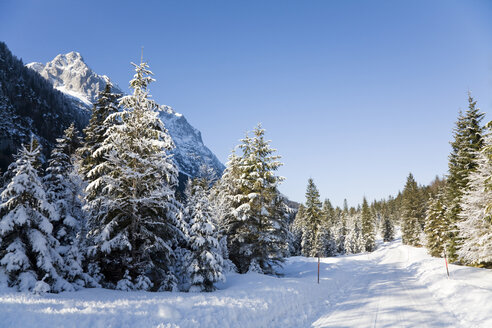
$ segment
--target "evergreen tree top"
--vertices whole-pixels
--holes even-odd
[[[480,112],[473,97],[469,93],[468,98],[468,110],[464,113],[460,112],[453,133],[454,139],[451,143],[452,151],[449,156],[449,172],[447,178],[448,183],[447,185],[448,191],[447,196],[449,202],[460,198],[463,192],[467,187],[469,174],[475,170],[476,166],[475,160],[477,156],[477,152],[481,150],[483,142],[484,127],[480,124],[485,114]]]
[[[343,212],[346,214],[348,214],[349,210],[349,208],[348,204],[347,199],[344,199],[343,204]]]
[[[148,85],[156,80],[150,76],[154,74],[148,69],[149,67],[146,62],[142,62],[142,63],[138,65],[134,63],[130,63],[135,67],[135,71],[134,78],[130,82],[130,88],[134,90],[132,95],[122,97],[119,104],[128,109],[137,110],[155,110],[158,106],[154,100],[148,99],[151,97],[148,90]]]
[[[321,209],[322,204],[321,204],[319,191],[318,190],[312,178],[308,178],[308,184],[306,192],[306,208],[317,208]]]
[[[71,156],[76,153],[76,151],[81,145],[81,139],[78,131],[73,122],[64,132],[64,137],[57,139],[57,145],[54,149],[70,157]]]
[[[272,154],[277,151],[269,146],[270,141],[266,141],[264,138],[265,130],[261,128],[259,124],[254,130],[254,137],[250,138],[248,135],[242,140],[242,144],[238,147],[243,151],[243,156],[236,159],[238,167],[240,167],[241,175],[244,184],[249,186],[252,190],[258,190],[276,188],[279,182],[284,181],[283,177],[277,176],[273,173],[283,164],[277,160],[281,157],[277,155]],[[231,161],[236,160],[232,156]]]
[[[453,133],[455,140],[451,144],[453,151],[450,156],[450,166],[455,164],[455,158],[460,151],[476,151],[480,149],[483,143],[482,136],[484,128],[481,124],[485,114],[476,106],[476,102],[469,92],[468,99],[468,110],[464,113],[460,112]]]
[[[365,209],[369,209],[369,207],[366,197],[363,197],[362,209],[364,210]]]

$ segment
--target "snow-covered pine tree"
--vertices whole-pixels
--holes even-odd
[[[32,136],[30,143],[19,150],[12,174],[13,177],[1,195],[2,201],[0,208],[2,215],[0,222],[0,265],[7,274],[10,286],[15,286],[21,291],[32,291],[36,293],[68,291],[73,290],[73,286],[60,275],[64,263],[57,251],[58,243],[52,234],[53,226],[51,222],[58,220],[58,214],[53,206],[47,201],[45,190],[35,167],[40,155],[40,148]]]
[[[454,129],[454,139],[451,143],[452,151],[449,157],[449,172],[447,179],[445,196],[446,214],[446,223],[448,227],[448,234],[446,242],[448,255],[451,261],[458,259],[456,253],[459,248],[462,241],[458,232],[458,224],[464,219],[460,214],[462,210],[461,201],[462,196],[468,189],[469,175],[476,170],[477,165],[475,161],[478,151],[482,149],[484,127],[481,124],[484,115],[476,105],[476,102],[470,94],[468,96],[468,110],[464,113],[460,113]]]
[[[289,230],[286,232],[288,233],[287,248],[285,252],[284,257],[298,256],[299,254],[299,243],[297,238],[298,237],[293,234],[292,230],[292,224],[289,225]],[[292,215],[296,214],[290,213],[292,219]]]
[[[403,197],[401,191],[399,191],[397,196],[395,197],[389,196],[387,203],[388,207],[388,211],[392,221],[396,227],[399,223],[401,228],[401,226],[402,218],[401,220],[402,205],[402,201]]]
[[[9,164],[9,165],[2,177],[4,184],[4,189],[15,175],[17,163],[18,162],[14,161]],[[38,172],[42,172],[42,166],[44,162],[44,157],[42,152],[40,149],[40,154],[33,160],[32,167]],[[31,138],[24,144],[32,146],[33,149],[40,147],[41,150],[41,146],[36,136],[32,135],[31,134]],[[14,155],[15,160],[17,155]]]
[[[277,258],[282,260],[290,255],[290,247],[289,243],[291,243],[293,238],[289,230],[289,223],[291,219],[292,210],[288,205],[288,200],[276,188],[274,197],[270,204],[270,214],[269,218],[270,224],[269,232],[265,237],[265,241],[268,246],[268,252],[272,258]],[[272,273],[275,268],[272,267]]]
[[[223,273],[223,260],[219,243],[216,237],[216,228],[212,218],[212,211],[207,194],[207,190],[209,186],[206,179],[200,178],[189,182],[190,194],[188,198],[187,211],[190,218],[189,243],[191,252],[190,255],[188,271],[190,275],[191,285],[190,291],[203,291],[207,292],[214,291],[216,288],[214,284],[219,281],[223,281],[225,277]]]
[[[112,93],[112,83],[108,80],[103,91],[99,92],[97,101],[93,106],[91,117],[88,125],[84,130],[84,138],[81,146],[77,151],[79,160],[77,164],[78,171],[83,181],[85,202],[92,202],[90,206],[85,206],[85,211],[87,218],[96,217],[101,210],[99,202],[95,201],[106,184],[101,183],[92,186],[89,191],[87,185],[97,180],[100,182],[104,179],[100,179],[108,168],[104,163],[107,159],[107,153],[110,149],[105,150],[101,149],[103,142],[106,138],[106,132],[113,124],[118,124],[117,120],[108,120],[109,116],[118,112],[119,108],[118,100],[121,95]],[[89,272],[92,276],[100,278],[99,270],[96,264],[92,262],[84,261],[84,269]],[[89,226],[87,223],[81,236],[87,236]],[[83,251],[87,253],[87,248]]]
[[[375,229],[375,234],[377,234],[377,232],[382,231],[383,219],[383,215],[385,203],[384,199],[380,201],[373,201],[373,202],[370,206],[371,215],[373,216],[373,220]]]
[[[238,271],[234,264],[230,259],[229,255],[228,236],[228,221],[234,209],[232,199],[230,196],[239,193],[237,182],[239,177],[239,158],[234,150],[233,150],[226,165],[226,168],[222,176],[212,187],[210,193],[210,199],[213,213],[213,217],[217,226],[217,236],[221,249],[224,262],[224,271]]]
[[[175,188],[178,182],[178,171],[170,153],[174,146],[171,138],[157,114],[157,104],[149,98],[148,85],[154,80],[146,62],[139,65],[134,64],[136,73],[130,83],[134,94],[120,98],[119,104],[124,110],[109,115],[105,122],[119,122],[110,126],[100,147],[91,155],[95,158],[104,155],[107,159],[89,171],[88,176],[98,176],[86,187],[87,195],[95,194],[94,198],[88,198],[87,208],[91,214],[89,220],[91,244],[89,252],[92,259],[98,266],[103,278],[103,284],[109,288],[155,290],[176,290],[176,278],[173,272],[175,257],[173,249],[177,244],[180,237],[184,237],[182,230],[184,226],[181,207],[175,198]],[[99,176],[97,172],[106,172]]]
[[[322,206],[322,214],[324,218],[324,219],[330,228],[335,224],[335,209],[332,205],[329,199],[325,199]]]
[[[321,216],[319,224],[316,230],[315,240],[313,246],[311,250],[311,256],[315,257],[318,256],[324,257],[333,256],[336,254],[337,249],[333,232],[334,228],[335,220],[335,210],[328,199],[324,200],[321,210]]]
[[[492,222],[487,211],[492,205],[492,191],[487,185],[492,177],[492,136],[489,132],[484,138],[484,147],[475,160],[476,170],[469,175],[469,183],[468,188],[463,196],[461,204],[462,208],[460,215],[462,220],[458,225],[459,231],[459,235],[462,239],[463,243],[457,253],[461,261],[470,264],[492,267]]]
[[[229,196],[238,192],[236,183],[239,178],[239,157],[234,149],[229,157],[229,158],[222,176],[212,187],[210,192],[210,196],[213,212],[214,210],[214,219],[216,220],[220,234],[225,235],[226,226],[226,218],[233,209],[231,200]]]
[[[119,108],[118,101],[121,95],[115,94],[111,92],[113,87],[111,82],[108,81],[103,91],[99,92],[97,102],[94,104],[90,120],[88,125],[84,130],[84,138],[83,143],[78,150],[81,160],[79,166],[79,171],[85,181],[91,182],[95,180],[104,173],[92,170],[97,166],[106,160],[105,153],[101,150],[98,151],[96,156],[96,150],[100,149],[106,137],[105,133],[115,122],[112,120],[106,120],[110,115],[117,113]],[[87,176],[90,171],[92,172],[91,176]]]
[[[5,184],[3,175],[1,169],[0,172],[0,194],[2,193],[5,188]]]
[[[312,254],[315,246],[316,235],[318,228],[321,224],[322,218],[322,204],[321,204],[319,192],[312,178],[308,178],[308,185],[306,191],[306,201],[304,215],[304,225],[303,234],[301,244],[301,252],[303,256],[317,256],[317,254]]]
[[[334,226],[337,230],[335,237],[335,239],[337,247],[337,253],[341,254],[345,254],[345,240],[348,233],[347,225],[348,207],[345,206],[347,204],[344,204],[344,208],[343,210],[339,209],[338,208],[338,213],[337,215],[338,219],[338,223]]]
[[[50,203],[53,204],[59,216],[59,220],[53,222],[53,235],[59,241],[59,245],[57,249],[64,261],[63,272],[64,278],[80,287],[94,283],[88,275],[84,273],[82,268],[83,256],[85,246],[85,230],[86,220],[84,211],[82,209],[82,199],[83,195],[82,182],[75,167],[76,159],[75,157],[76,151],[81,145],[81,141],[78,133],[73,123],[66,131],[62,138],[57,139],[57,143],[52,151],[47,172],[43,180],[47,190],[47,198]]]
[[[487,130],[487,134],[485,137],[484,144],[482,150],[482,152],[487,156],[488,160],[492,162],[492,142],[489,142],[488,138],[491,133],[492,129],[492,121],[489,121],[486,126]],[[485,191],[490,192],[492,191],[492,176],[490,176],[485,179]],[[486,220],[492,223],[492,204],[489,203],[486,208],[486,216],[487,214]]]
[[[446,224],[446,208],[443,202],[443,196],[440,192],[435,198],[430,199],[426,217],[424,230],[426,237],[426,247],[430,255],[435,257],[439,257],[443,256],[444,247],[448,228]]]
[[[277,187],[283,178],[275,175],[274,171],[281,165],[278,155],[272,155],[277,151],[269,146],[270,141],[264,139],[264,131],[259,124],[254,130],[254,138],[246,136],[239,147],[242,151],[242,156],[238,158],[237,167],[238,172],[233,178],[228,195],[232,211],[229,212],[226,218],[226,228],[228,239],[229,256],[241,274],[250,271],[257,271],[269,274],[275,274],[277,266],[281,265],[284,259],[281,255],[286,248],[287,224],[284,216],[279,214],[282,209],[282,202]]]
[[[323,257],[328,257],[336,255],[336,245],[331,230],[324,221],[318,228],[316,232],[315,240],[313,249],[311,251],[311,255],[314,257],[318,256]]]
[[[410,173],[403,191],[403,205],[401,222],[402,236],[402,240],[404,244],[415,246],[422,246],[420,239],[423,231],[423,224],[425,216],[425,204],[421,196],[421,193],[415,180],[412,174]]]
[[[300,204],[298,210],[292,223],[290,229],[293,236],[293,251],[291,255],[301,255],[301,244],[303,233],[304,230],[306,226],[305,225],[304,218],[305,208],[303,204]]]
[[[383,206],[381,214],[382,216],[382,224],[381,229],[384,243],[385,242],[389,242],[394,240],[395,236],[395,229],[394,224],[391,218],[391,214],[387,203],[385,202]]]
[[[390,217],[388,216],[384,216],[383,221],[383,241],[385,242],[389,242],[394,240],[394,227],[393,222],[392,222]]]
[[[348,232],[345,240],[344,245],[345,253],[350,254],[354,254],[363,252],[365,247],[364,241],[361,228],[361,223],[360,214],[353,212],[355,213],[350,213],[347,219]]]
[[[375,236],[375,218],[372,214],[367,201],[364,196],[363,201],[361,214],[362,232],[364,243],[364,247],[365,251],[371,252],[375,250],[376,246],[375,241],[376,237]]]

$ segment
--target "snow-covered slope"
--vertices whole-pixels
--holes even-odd
[[[76,292],[39,296],[17,292],[5,286],[5,278],[0,272],[0,327],[155,327],[283,327],[484,327],[492,327],[492,315],[489,310],[492,299],[492,270],[450,265],[451,278],[447,279],[443,259],[431,258],[425,250],[401,245],[401,239],[391,243],[381,244],[376,252],[321,259],[319,284],[317,284],[317,258],[294,257],[287,259],[282,278],[250,273],[242,275],[229,273],[226,282],[219,285],[219,290],[211,293],[172,293],[128,292],[99,289],[86,289]]]
[[[104,88],[109,78],[104,75],[99,75],[93,71],[84,61],[81,55],[77,52],[69,52],[71,53],[57,55],[52,61],[45,64],[39,63],[32,63],[25,65],[29,68],[36,71],[42,76],[51,82],[56,89],[71,97],[74,101],[74,105],[78,106],[83,111],[90,111],[92,105],[97,99],[98,92]],[[204,145],[200,131],[191,126],[183,115],[174,111],[170,106],[161,106],[159,115],[165,126],[169,131],[176,145],[174,153],[180,172],[189,176],[198,176],[200,165],[205,164],[214,169],[219,176],[225,167],[210,150]],[[115,86],[112,92],[119,93],[123,93],[119,87]]]

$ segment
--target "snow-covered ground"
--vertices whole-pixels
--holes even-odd
[[[492,271],[450,265],[451,279],[447,279],[443,260],[432,258],[426,254],[425,250],[404,246],[398,241],[381,245],[375,253],[322,259],[320,285],[316,283],[317,259],[296,257],[287,260],[284,270],[284,277],[278,278],[255,274],[239,275],[230,273],[226,283],[219,285],[220,290],[212,293],[167,293],[125,292],[100,289],[88,289],[72,293],[38,296],[16,292],[6,287],[4,281],[0,281],[0,327],[346,327],[492,327]]]

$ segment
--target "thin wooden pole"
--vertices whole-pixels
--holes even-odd
[[[448,264],[446,251],[444,248],[444,256],[445,262],[447,273],[447,274],[448,280],[450,275],[449,274]]]

